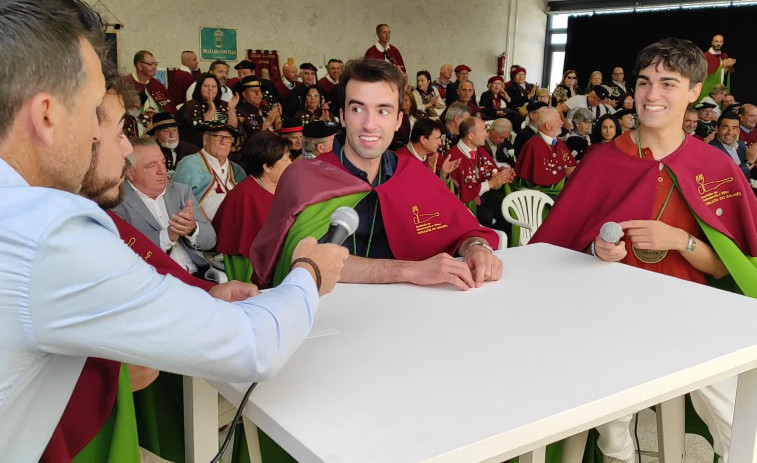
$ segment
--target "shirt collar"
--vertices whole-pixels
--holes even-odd
[[[740,125],[740,130],[746,133],[751,133],[752,129],[749,129],[745,127],[742,125]]]
[[[140,81],[136,72],[136,71],[131,74],[131,75],[135,81],[143,85],[145,85],[150,82],[148,81],[150,80],[148,77],[148,80],[144,82],[142,82]]]
[[[158,201],[162,199],[165,193],[165,189],[155,198],[154,199],[143,193],[128,180],[126,180],[132,188],[143,201],[157,202]]]
[[[9,187],[30,186],[26,180],[12,167],[7,163],[4,159],[0,158],[0,186]]]
[[[427,156],[421,157],[415,150],[412,142],[409,142],[406,146],[412,155],[417,159],[422,162],[426,161]]]
[[[379,183],[383,183],[392,177],[397,164],[397,156],[393,153],[386,150],[382,156],[382,162],[381,177],[377,176],[372,185],[374,187],[378,186]],[[340,160],[346,169],[353,175],[367,182],[367,173],[353,165],[342,151],[340,158]]]
[[[488,136],[487,136],[485,140],[486,145],[493,149],[494,151],[497,147],[497,145],[496,145],[492,142]]]
[[[471,153],[477,150],[477,148],[471,148],[466,145],[462,139],[460,139],[456,145],[463,153],[465,155],[469,158],[471,158]]]
[[[713,46],[712,48],[711,46],[708,52],[715,55],[720,55],[722,52],[722,50],[718,51],[714,50]]]
[[[337,79],[337,81],[333,80],[332,79],[328,74],[325,75],[326,79],[333,84],[337,85],[339,83]]]
[[[220,170],[224,168],[228,165],[229,161],[228,162],[228,158],[226,162],[222,167],[219,160],[210,154],[202,148],[200,152],[201,154],[211,166],[212,168]]]
[[[381,52],[384,53],[390,50],[391,48],[391,44],[387,44],[387,46],[385,50],[378,41],[375,44],[376,49]]]
[[[556,139],[548,136],[542,132],[541,131],[537,131],[537,133],[547,144],[551,146],[556,143]]]
[[[186,66],[182,64],[179,69],[189,73],[192,74],[192,70],[190,69]]]
[[[731,151],[736,151],[738,147],[738,140],[735,141],[733,145],[729,145],[724,142],[723,140],[718,137],[717,136],[718,141],[725,147]]]

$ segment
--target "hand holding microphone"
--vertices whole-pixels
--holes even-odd
[[[341,246],[345,239],[355,232],[359,223],[359,218],[355,210],[349,207],[340,207],[331,216],[330,227],[325,239],[325,244],[318,244],[315,238],[310,237],[302,240],[297,244],[292,256],[292,267],[302,267],[310,272],[317,284],[320,296],[330,293],[340,278],[341,270],[349,254],[347,248]]]
[[[593,254],[605,262],[616,262],[622,260],[627,254],[625,244],[621,239],[624,235],[622,227],[617,222],[607,222],[600,228],[600,235],[594,241],[592,246]]]

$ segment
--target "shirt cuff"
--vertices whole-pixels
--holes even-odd
[[[282,282],[281,285],[288,284],[293,284],[301,288],[305,291],[309,307],[315,307],[320,296],[319,295],[316,283],[308,270],[304,268],[297,267],[292,270]]]
[[[194,232],[190,235],[185,236],[185,238],[189,243],[191,245],[194,247],[196,244],[197,239],[199,235],[199,225],[196,221],[195,223],[195,227]]]
[[[168,252],[172,247],[176,245],[176,241],[171,241],[168,234],[168,228],[163,228],[160,232],[159,238],[160,246],[163,251]]]
[[[488,181],[484,182],[483,182],[479,185],[481,186],[479,194],[479,196],[483,195],[491,189]]]

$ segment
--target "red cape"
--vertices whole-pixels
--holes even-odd
[[[709,75],[713,73],[717,70],[721,63],[721,59],[724,60],[728,58],[728,56],[724,51],[719,55],[713,54],[708,51],[704,53],[707,63],[708,67],[707,74]],[[731,68],[731,73],[735,69]]]
[[[145,89],[149,90],[150,95],[155,101],[164,111],[168,112],[174,116],[176,116],[178,111],[173,101],[169,97],[168,91],[161,82],[154,78],[151,78],[146,85],[136,81],[131,74],[130,74],[123,77],[124,81],[132,86],[141,94],[145,94]]]
[[[399,66],[403,73],[407,73],[405,65],[401,54],[399,50],[393,45],[389,44],[388,54],[392,64]],[[378,50],[374,44],[366,51],[364,56],[373,59],[381,60],[385,60],[384,53]]]
[[[659,161],[642,160],[622,152],[614,142],[602,144],[584,158],[561,193],[543,225],[538,230],[530,242],[544,242],[579,251],[584,250],[594,239],[605,222],[653,218],[656,182],[659,175]],[[687,135],[680,147],[661,161],[675,174],[682,194],[692,211],[703,221],[733,240],[744,254],[757,257],[757,199],[743,173],[728,157],[723,157],[722,152]]]
[[[517,177],[529,182],[539,185],[546,186],[556,185],[565,178],[566,168],[576,166],[576,162],[570,151],[562,140],[557,139],[554,152],[540,135],[533,136],[526,142],[518,155],[515,170]]]
[[[477,148],[475,156],[475,163],[464,154],[456,144],[447,154],[453,161],[460,158],[460,166],[449,174],[452,179],[459,197],[462,202],[467,203],[474,200],[479,196],[481,188],[481,183],[490,180],[495,169],[498,170],[498,166],[486,150],[482,146]],[[476,173],[477,169],[479,173],[478,179]]]
[[[397,168],[391,178],[376,188],[379,198],[382,216],[391,250],[396,259],[418,261],[429,258],[441,252],[453,254],[465,240],[473,236],[483,237],[496,249],[499,243],[498,235],[494,231],[481,226],[476,219],[450,191],[442,181],[421,163],[406,156],[398,156]],[[274,269],[287,235],[297,215],[308,206],[333,198],[371,190],[370,185],[347,171],[333,152],[320,155],[317,159],[296,163],[285,170],[275,195],[269,216],[250,250],[250,260],[254,270],[252,282],[264,288],[271,282]]]
[[[395,151],[395,153],[398,157],[403,156],[408,156],[416,161],[420,162],[410,151],[407,147],[408,146],[404,146]],[[430,169],[430,161],[431,155],[427,155],[426,160],[421,163]],[[437,171],[441,164],[441,157],[440,155],[437,161]]]
[[[253,177],[248,177],[229,192],[219,208],[212,223],[217,233],[217,241],[216,250],[221,253],[229,255],[239,255],[249,258],[250,247],[258,233],[261,229],[272,206],[274,195],[261,187]]]

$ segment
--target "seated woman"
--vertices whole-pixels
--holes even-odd
[[[507,107],[511,97],[504,91],[504,79],[500,76],[493,76],[488,80],[487,91],[483,92],[479,101],[479,107],[483,110],[486,120],[493,120],[504,117],[511,119],[513,114],[517,115],[516,111]]]
[[[586,95],[590,92],[595,88],[602,85],[602,81],[603,77],[601,71],[593,71],[590,76],[590,80],[584,92]]]
[[[318,120],[326,122],[335,120],[330,112],[329,105],[324,99],[320,90],[315,84],[308,87],[304,103],[304,108],[300,109],[295,115],[295,118],[301,119],[303,125]]]
[[[417,73],[416,80],[417,87],[411,91],[417,109],[423,112],[432,119],[437,120],[446,107],[445,101],[440,96],[437,89],[431,85],[431,75],[427,70],[422,70]]]
[[[291,163],[290,151],[292,146],[291,141],[269,131],[258,131],[245,144],[243,152],[248,177],[231,190],[219,208],[212,222],[217,234],[217,251],[224,254],[225,269],[228,279],[246,282],[250,281],[253,270],[250,265],[249,258],[250,248],[269,213],[277,186],[282,173]]]
[[[592,126],[593,114],[588,108],[580,108],[575,113],[571,121],[573,128],[565,139],[565,143],[571,153],[577,161],[580,161],[591,144],[590,133]]]
[[[618,98],[618,105],[617,109],[620,110],[625,109],[634,110],[634,96],[630,93],[622,93]]]
[[[238,128],[236,108],[239,98],[236,93],[228,103],[221,99],[220,84],[215,75],[208,73],[200,75],[191,98],[183,107],[183,119],[188,129],[183,133],[190,138],[185,140],[198,146],[202,146],[202,133],[207,122],[216,122]]]
[[[611,142],[616,138],[621,135],[622,131],[618,121],[613,114],[605,114],[598,119],[595,123],[591,135],[591,141],[592,145],[586,150],[585,155],[591,152],[596,147],[603,143],[607,143]]]
[[[395,133],[393,141],[390,147],[391,150],[395,150],[407,145],[410,139],[410,134],[413,126],[417,120],[428,118],[426,114],[418,109],[413,98],[406,91],[404,100],[401,108],[403,115],[400,127]]]
[[[552,95],[552,106],[556,107],[561,103],[563,103],[573,96],[581,94],[581,90],[578,86],[577,71],[570,69],[565,72],[560,83],[556,87]]]

